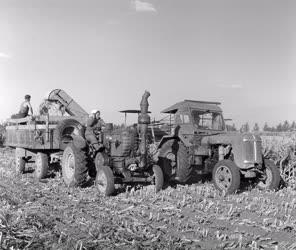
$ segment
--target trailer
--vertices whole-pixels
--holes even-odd
[[[26,164],[30,162],[35,162],[36,167],[35,171],[35,175],[37,179],[43,178],[47,175],[49,163],[59,161],[61,158],[63,151],[75,135],[84,136],[84,125],[88,116],[87,112],[72,98],[64,91],[60,89],[53,89],[44,101],[47,105],[46,109],[39,110],[40,115],[18,119],[8,119],[7,121],[5,146],[15,148],[16,171],[19,173],[24,173]],[[61,115],[52,116],[50,113],[51,104],[59,106],[63,111]]]

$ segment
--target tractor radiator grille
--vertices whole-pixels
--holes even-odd
[[[260,138],[253,136],[251,137],[253,138],[244,138],[243,142],[244,158],[244,163],[247,164],[251,164],[258,163],[258,164],[262,163],[262,143]]]

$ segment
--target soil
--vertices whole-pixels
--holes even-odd
[[[14,170],[14,150],[3,148],[0,153],[0,249],[149,249],[296,249],[296,191],[286,187],[276,192],[258,190],[246,187],[235,194],[225,196],[217,191],[210,181],[167,187],[156,194],[152,186],[138,187],[128,187],[119,191],[113,197],[104,197],[100,195],[94,185],[83,188],[68,188],[63,182],[60,172],[51,170],[50,177],[40,181],[34,179],[34,164],[28,164],[26,173],[21,175],[16,174]]]

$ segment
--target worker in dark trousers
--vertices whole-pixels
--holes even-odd
[[[93,146],[96,151],[98,151],[99,150],[101,145],[100,145],[103,141],[101,137],[102,136],[101,131],[103,127],[104,129],[105,123],[101,117],[100,116],[100,111],[98,110],[93,110],[91,113],[91,114],[87,121],[85,133],[85,137],[88,142]],[[99,138],[99,142],[97,138],[97,136]]]
[[[30,115],[31,116],[33,115],[33,111],[32,107],[30,103],[31,97],[30,95],[25,95],[25,99],[22,103],[20,107],[20,109],[18,113],[11,116],[11,118],[16,119],[20,118],[24,118]]]

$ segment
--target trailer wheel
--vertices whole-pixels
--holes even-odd
[[[72,143],[70,143],[66,148],[63,153],[62,160],[62,173],[63,179],[67,186],[80,186],[86,183],[88,172],[85,153],[84,151],[78,148]]]
[[[212,177],[215,187],[219,190],[228,194],[234,193],[235,191],[239,189],[240,185],[240,173],[239,169],[233,161],[229,160],[220,160],[215,166],[212,173]]]
[[[163,187],[164,181],[163,172],[161,168],[157,165],[154,165],[153,168],[153,182],[155,186],[155,192],[159,192]]]
[[[108,166],[103,166],[98,169],[98,170],[96,178],[96,185],[98,189],[99,192],[105,196],[109,196],[113,194],[115,190],[114,180],[114,176],[112,171],[110,167]]]
[[[17,174],[23,174],[25,170],[25,168],[26,162],[24,158],[19,156],[16,156],[15,159],[15,169]]]
[[[35,164],[36,164],[35,175],[36,179],[40,180],[41,179],[45,178],[48,172],[49,164],[49,162],[48,155],[44,153],[40,152],[39,151],[36,155]]]
[[[277,190],[279,187],[281,178],[279,170],[277,166],[270,160],[265,159],[264,162],[265,168],[263,176],[262,175],[263,179],[258,182],[257,185],[258,188],[264,190],[268,190],[266,189],[273,190]]]

